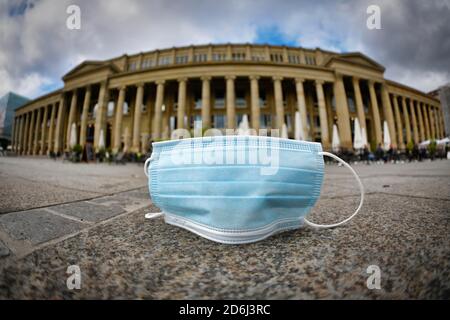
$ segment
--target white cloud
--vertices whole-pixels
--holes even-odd
[[[37,73],[33,73],[27,74],[17,79],[11,78],[9,74],[4,70],[0,70],[0,97],[7,93],[11,91],[27,97],[35,97],[41,95],[46,86],[50,85],[52,82],[50,78],[44,77]]]

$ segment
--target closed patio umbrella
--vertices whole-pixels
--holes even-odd
[[[74,147],[77,143],[77,128],[75,123],[72,123],[71,130],[70,138],[69,143],[70,148],[74,148]]]
[[[356,150],[364,148],[364,143],[358,118],[355,118],[354,123],[354,137],[353,146]]]
[[[388,125],[386,121],[384,121],[383,130],[384,137],[383,139],[384,145],[384,149],[387,150],[390,148],[391,143],[391,139],[390,137]]]
[[[340,140],[337,126],[335,123],[333,126],[332,143],[332,150],[335,152],[339,151],[340,145]]]
[[[105,147],[104,132],[102,128],[100,131],[99,140],[99,141],[98,145],[99,149],[104,149]]]
[[[249,124],[248,118],[247,114],[244,114],[240,123],[239,122],[238,131],[238,135],[250,135]]]
[[[286,124],[284,123],[282,127],[281,136],[281,138],[288,139],[288,130]]]
[[[298,111],[296,112],[295,113],[295,139],[298,140],[306,140],[306,138],[304,135],[304,130],[302,122],[300,117],[300,113]]]

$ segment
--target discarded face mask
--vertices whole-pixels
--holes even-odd
[[[239,244],[259,241],[280,232],[299,228],[305,224],[316,228],[330,228],[342,225],[352,219],[362,207],[364,198],[363,186],[355,171],[345,162],[333,154],[322,151],[322,145],[318,143],[261,136],[215,136],[154,143],[152,156],[146,161],[144,170],[149,179],[149,189],[153,203],[163,212],[146,214],[146,218],[153,218],[163,215],[166,223],[180,227],[213,241],[229,244]],[[340,162],[351,171],[358,183],[361,194],[359,206],[353,214],[339,223],[323,225],[313,223],[305,218],[320,196],[324,172],[324,156],[328,156]]]

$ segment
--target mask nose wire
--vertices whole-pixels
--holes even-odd
[[[342,221],[338,223],[332,224],[316,224],[312,222],[311,222],[305,218],[304,221],[306,224],[312,227],[319,228],[333,228],[344,224],[351,220],[352,218],[356,216],[362,207],[364,200],[364,188],[362,183],[359,177],[352,167],[346,162],[340,158],[333,154],[328,152],[319,152],[320,155],[327,156],[332,158],[343,164],[345,167],[349,169],[357,181],[358,183],[361,195],[360,202],[358,207],[352,215]]]

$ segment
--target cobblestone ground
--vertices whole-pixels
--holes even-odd
[[[164,224],[163,219],[145,220],[144,213],[159,211],[151,204],[146,187],[146,180],[141,166],[129,164],[125,166],[63,163],[40,158],[2,158],[0,163],[0,298],[41,298],[60,299],[83,298],[144,298],[159,299],[256,298],[293,299],[328,298],[389,299],[393,298],[450,299],[450,160],[405,164],[370,165],[358,164],[354,166],[366,187],[366,201],[360,214],[346,226],[330,230],[315,230],[308,228],[284,233],[254,244],[234,246],[216,244],[181,229]],[[351,213],[359,201],[358,190],[352,177],[345,168],[332,165],[327,167],[321,198],[312,212],[311,219],[316,222],[334,222]],[[81,272],[81,290],[67,289],[67,266],[79,265]],[[381,289],[367,289],[367,267],[377,265],[381,271]]]

